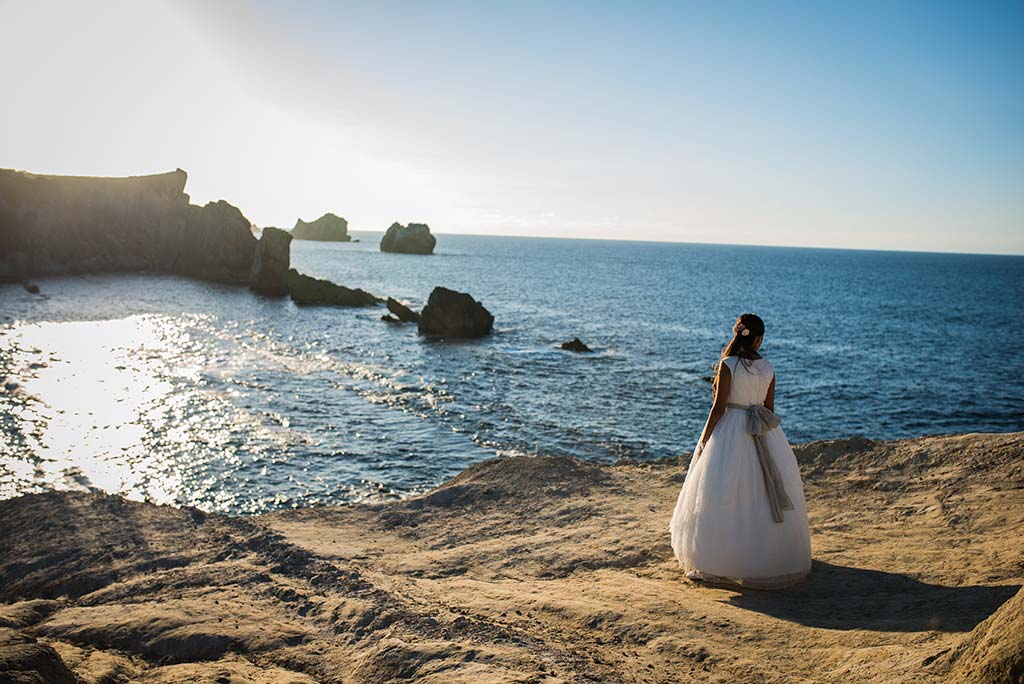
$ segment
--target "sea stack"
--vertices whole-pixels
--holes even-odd
[[[296,239],[302,240],[351,242],[351,237],[348,233],[348,225],[347,220],[332,213],[327,213],[314,221],[308,222],[298,219],[292,231],[292,236]]]
[[[294,237],[288,232],[272,226],[263,229],[256,251],[251,270],[249,285],[252,290],[270,296],[283,296],[289,293],[288,278],[290,259],[290,243]]]
[[[396,222],[391,225],[382,238],[379,249],[383,252],[414,254],[432,254],[436,244],[436,238],[430,233],[430,229],[426,224],[412,223],[404,226]]]
[[[493,328],[494,317],[483,305],[468,294],[458,292],[442,287],[435,287],[420,315],[418,327],[419,334],[447,338],[470,338],[483,336],[489,334]]]

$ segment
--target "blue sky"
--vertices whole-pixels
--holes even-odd
[[[18,105],[0,113],[0,166],[64,173],[135,174],[184,167],[194,201],[227,198],[259,225],[286,225],[332,210],[348,218],[355,229],[383,229],[393,221],[427,221],[435,231],[1024,254],[1024,3],[666,3],[272,2],[168,3],[152,2],[5,3],[0,38],[7,54],[0,71]]]

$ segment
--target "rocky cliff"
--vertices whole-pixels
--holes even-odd
[[[809,579],[786,592],[736,591],[686,582],[673,556],[666,527],[689,459],[602,465],[565,458],[509,457],[483,461],[424,496],[383,503],[288,511],[248,518],[233,518],[86,493],[35,494],[0,503],[0,682],[35,682],[302,684],[409,682],[436,684],[706,683],[995,684],[1020,682],[1024,564],[1024,433],[997,435],[971,434],[879,442],[856,437],[795,447],[808,498],[815,566]]]
[[[150,271],[220,282],[247,284],[256,292],[274,297],[290,294],[297,303],[363,306],[379,303],[374,295],[305,276],[290,268],[291,233],[275,228],[265,228],[259,241],[254,235],[251,222],[234,206],[222,200],[201,206],[192,205],[184,190],[188,174],[182,170],[157,175],[117,178],[42,175],[0,168],[0,282],[76,273]],[[348,239],[346,221],[330,213],[310,224],[299,221],[296,228],[339,237],[307,239]]]
[[[12,281],[31,277],[101,271],[151,271],[171,273],[217,281],[247,283],[257,244],[249,223],[239,210],[223,200],[200,207],[190,204],[184,189],[188,175],[182,170],[157,175],[117,178],[42,175],[0,168],[0,280]]]

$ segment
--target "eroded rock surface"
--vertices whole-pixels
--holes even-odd
[[[992,615],[974,629],[952,653],[950,659],[952,666],[949,679],[949,684],[971,684],[976,682],[987,684],[1017,684],[1024,681],[1024,589],[1020,589],[1015,596],[1005,603]]]
[[[0,681],[106,682],[111,684],[180,682],[273,684],[416,682],[439,683],[569,683],[840,682],[856,684],[991,684],[1019,681],[1024,542],[1024,433],[960,435],[889,441],[855,438],[795,446],[808,500],[815,565],[807,581],[785,592],[735,591],[685,581],[669,547],[667,524],[687,467],[688,455],[655,463],[594,464],[563,457],[510,457],[482,461],[426,495],[387,503],[286,511],[249,518],[233,518],[85,493],[38,494],[0,502],[0,650]]]

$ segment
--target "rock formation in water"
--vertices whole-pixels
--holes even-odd
[[[290,244],[293,238],[289,232],[276,228],[268,227],[263,229],[252,265],[249,283],[250,288],[259,293],[271,296],[282,296],[288,294],[288,274],[290,266]]]
[[[590,348],[577,337],[572,340],[567,342],[563,342],[559,347],[563,350],[581,353],[589,353],[594,351]]]
[[[418,330],[419,334],[450,338],[463,338],[478,337],[488,334],[492,331],[494,319],[489,311],[469,294],[457,292],[443,287],[435,287],[420,315]]]
[[[410,223],[407,227],[396,222],[391,225],[382,238],[379,249],[383,252],[389,252],[415,254],[432,254],[437,240],[430,232],[429,227],[425,224]]]
[[[327,280],[314,278],[300,273],[294,269],[290,269],[288,273],[287,286],[292,299],[296,304],[303,305],[343,306],[351,307],[372,306],[380,303],[380,299],[371,294],[360,289],[352,289],[335,284]]]
[[[253,234],[251,223],[239,209],[222,200],[201,206],[191,205],[184,189],[188,175],[182,170],[157,175],[119,178],[55,176],[0,169],[0,282],[25,281],[27,290],[38,292],[38,286],[27,282],[30,277],[93,272],[151,271],[221,282],[247,284],[255,291],[270,295],[290,294],[297,303],[354,306],[373,305],[380,301],[372,295],[299,274],[290,268],[290,232],[266,227],[259,241]],[[295,229],[315,235],[342,233],[344,237],[306,237],[310,239],[347,239],[347,222],[331,213],[312,223],[298,222]]]
[[[387,309],[396,317],[397,322],[418,322],[420,319],[420,314],[407,307],[400,302],[389,296],[386,302]]]
[[[173,266],[174,273],[199,279],[235,283],[248,283],[256,251],[257,241],[252,232],[252,224],[238,208],[221,199],[203,206],[187,205],[186,217]]]
[[[292,231],[292,235],[295,239],[304,240],[327,241],[350,241],[351,238],[348,233],[348,221],[332,213],[327,213],[313,222],[308,222],[298,219]]]
[[[156,271],[225,282],[247,283],[257,243],[248,221],[238,209],[223,201],[212,202],[203,207],[191,205],[184,191],[187,175],[183,170],[148,176],[114,178],[41,175],[0,168],[0,281],[15,281],[38,276],[91,272]]]

